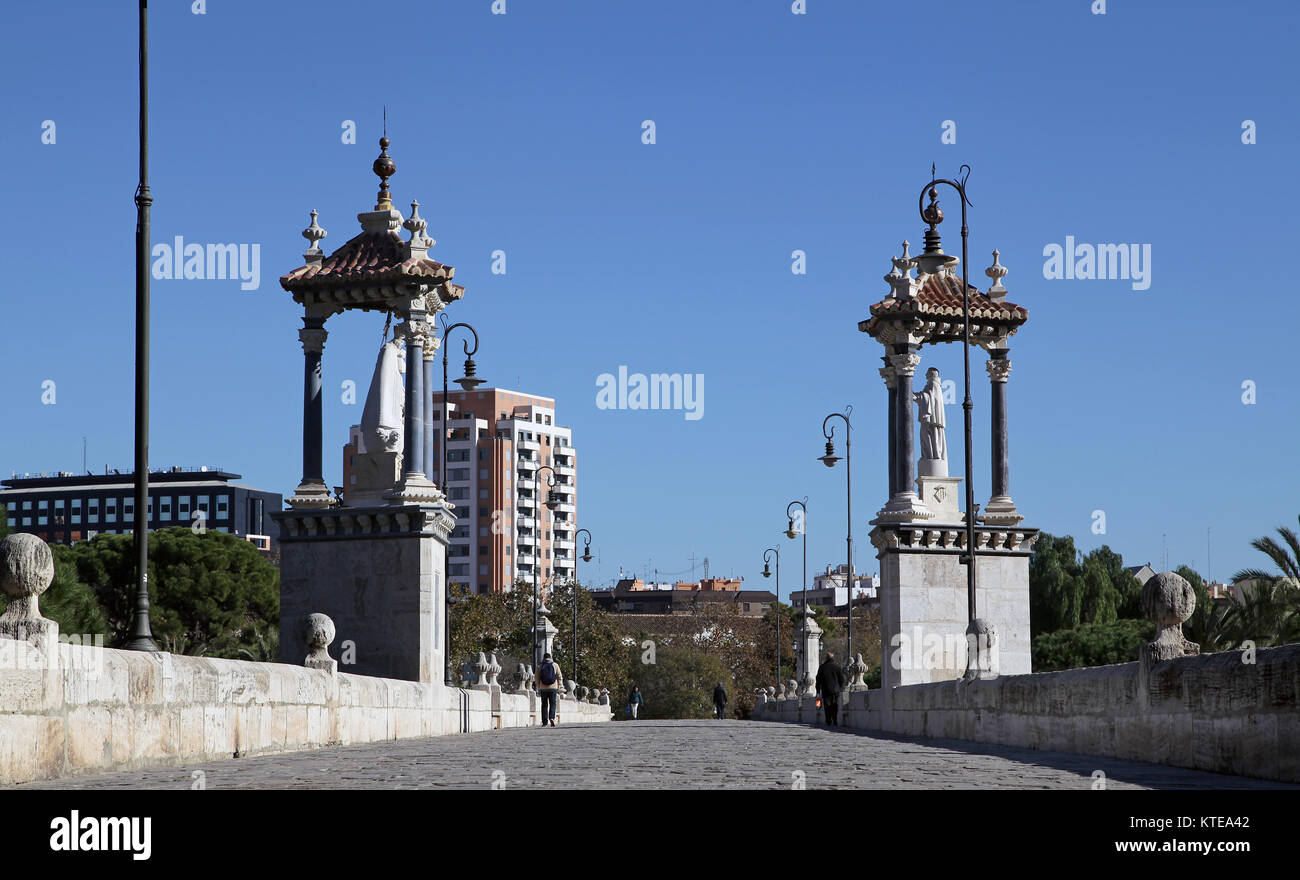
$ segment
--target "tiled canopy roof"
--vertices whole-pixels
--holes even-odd
[[[913,297],[904,299],[889,297],[869,307],[871,318],[860,325],[861,329],[872,334],[881,321],[911,318],[946,321],[961,320],[963,314],[962,281],[959,273],[924,275],[920,288]],[[1008,301],[995,300],[971,285],[969,289],[970,313],[972,321],[1016,327],[1026,323],[1028,316],[1027,309]]]
[[[348,287],[354,285],[409,280],[449,281],[454,275],[454,269],[426,257],[408,258],[408,244],[395,232],[363,232],[350,240],[331,255],[318,263],[307,264],[281,277],[280,281],[283,288],[289,291],[308,288]],[[452,299],[459,298],[464,288],[448,283],[441,295],[446,300],[449,292]]]

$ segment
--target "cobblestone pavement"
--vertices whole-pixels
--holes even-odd
[[[150,770],[136,770],[28,784],[23,788],[106,789],[189,789],[197,769],[203,771],[207,789],[339,789],[474,788],[528,788],[673,789],[782,788],[927,789],[1090,789],[1095,771],[1104,772],[1107,789],[1172,789],[1293,787],[1259,780],[1126,761],[937,739],[913,740],[787,724],[738,721],[632,721],[614,723],[519,729],[341,747]]]

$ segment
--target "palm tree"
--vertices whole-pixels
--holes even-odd
[[[1244,569],[1234,574],[1234,582],[1249,581],[1234,592],[1231,611],[1234,632],[1243,639],[1250,639],[1261,645],[1280,645],[1300,640],[1300,540],[1294,530],[1281,525],[1277,530],[1281,543],[1268,536],[1252,540],[1252,547],[1267,555],[1281,574],[1267,572],[1261,569]]]

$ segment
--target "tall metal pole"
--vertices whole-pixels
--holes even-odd
[[[532,567],[533,571],[533,606],[532,655],[536,666],[541,659],[538,655],[537,627],[538,621],[538,572],[540,557],[540,527],[541,519],[539,495],[540,477],[541,470],[547,470],[551,472],[551,476],[547,479],[548,491],[554,484],[555,471],[549,466],[540,466],[540,462],[534,473],[534,503],[535,509],[534,546]]]
[[[802,592],[802,627],[806,632],[808,611],[807,604],[807,548],[806,495],[804,501],[792,501],[787,506],[787,516],[790,523],[786,533],[789,538],[793,539],[796,534],[793,530],[793,521],[791,510],[796,504],[801,508],[803,521],[801,530],[803,537]],[[804,668],[808,668],[806,663]]]
[[[443,436],[439,445],[440,464],[439,471],[440,487],[445,495],[449,487],[447,478],[448,448],[451,436],[451,429],[448,418],[448,396],[449,392],[448,377],[449,336],[455,328],[466,328],[474,337],[474,346],[470,348],[468,340],[464,342],[467,359],[477,352],[478,336],[473,327],[465,323],[447,324],[445,314],[439,321],[443,328],[442,350],[443,384],[441,432]],[[444,665],[445,685],[450,687],[452,683],[450,648],[450,629],[449,616],[450,608],[449,545],[444,545]],[[467,360],[467,375],[460,382],[466,391],[480,383],[471,373],[472,361]],[[473,383],[465,386],[466,381]]]
[[[970,379],[970,310],[968,270],[968,229],[967,212],[969,202],[965,187],[970,171],[969,166],[962,165],[964,173],[959,180],[939,179],[932,173],[932,180],[922,190],[918,199],[918,206],[923,220],[931,225],[931,231],[927,235],[927,253],[929,253],[929,235],[935,232],[934,228],[942,219],[942,213],[937,211],[933,217],[926,213],[932,209],[923,206],[926,192],[930,190],[933,206],[935,187],[940,184],[948,185],[957,191],[961,200],[962,224],[961,228],[962,252],[964,392],[963,408],[964,412],[966,535],[966,552],[961,558],[967,569],[968,603],[968,634],[972,632],[977,613],[977,578],[976,567],[975,522],[978,511],[974,503],[972,403]],[[974,668],[974,658],[968,658],[968,675]],[[935,233],[936,246],[939,239]]]
[[[578,682],[578,649],[579,639],[578,634],[579,622],[578,613],[579,585],[576,578],[573,587],[573,664],[574,668],[573,681]],[[592,537],[590,531],[584,528],[574,533],[575,543],[575,557],[576,555],[576,538],[584,532],[587,536],[584,554],[581,558],[583,562],[589,562],[591,558],[589,548]]]
[[[152,637],[149,617],[148,568],[148,531],[149,527],[148,472],[150,287],[149,264],[150,238],[150,207],[153,201],[148,184],[148,67],[147,0],[139,0],[139,181],[134,200],[137,207],[136,249],[135,354],[134,540],[136,553],[136,599],[130,638],[124,647],[129,650],[158,652],[158,647]]]
[[[829,468],[834,466],[839,459],[834,453],[833,434],[835,429],[829,426],[831,419],[838,418],[843,420],[845,425],[847,516],[847,582],[848,588],[846,662],[852,661],[853,601],[854,577],[852,523],[851,460],[851,426],[850,417],[853,408],[849,405],[844,413],[832,413],[825,418],[823,424],[823,433],[826,440],[826,454],[819,459]]]
[[[780,562],[780,553],[779,548],[767,548],[764,552],[765,569],[763,573],[766,577],[766,564],[769,552],[775,554],[776,558],[776,600],[773,607],[776,630],[775,634],[776,650],[776,682],[779,687],[781,683],[781,660],[780,611],[779,607],[780,591],[780,576],[779,572]]]

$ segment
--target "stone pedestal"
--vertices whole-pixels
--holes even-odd
[[[812,616],[807,616],[796,628],[796,638],[799,649],[798,668],[798,685],[802,689],[808,681],[815,682],[820,663],[820,644],[823,631]]]
[[[963,524],[966,520],[960,508],[960,485],[963,479],[956,477],[950,477],[945,474],[927,475],[923,473],[916,481],[918,495],[933,515],[929,521],[938,524]]]
[[[880,591],[882,655],[882,687],[887,690],[895,686],[958,679],[966,673],[968,614],[966,567],[959,561],[965,546],[965,529],[959,524],[907,524],[879,523],[870,534],[880,565]],[[977,552],[977,615],[997,630],[997,669],[1002,675],[1031,673],[1028,566],[1031,545],[1039,533],[1034,529],[1003,530],[979,526],[976,530]]]
[[[395,490],[401,480],[401,454],[395,452],[357,453],[353,460],[353,474],[356,478],[354,484],[346,488],[346,497],[349,505],[355,507],[380,506],[385,504],[384,497]]]
[[[328,615],[335,624],[340,671],[397,679],[427,682],[443,682],[445,623],[443,617],[445,585],[444,552],[454,519],[441,504],[367,507],[338,507],[322,510],[292,510],[272,515],[279,525],[281,557],[281,660],[299,663],[297,627],[304,615],[317,612]]]

